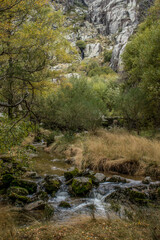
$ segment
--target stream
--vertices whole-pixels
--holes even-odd
[[[46,175],[57,175],[60,180],[61,180],[62,184],[60,188],[54,197],[50,197],[48,201],[54,208],[55,212],[54,213],[53,220],[60,221],[67,221],[69,218],[81,215],[86,215],[93,216],[93,211],[95,217],[106,217],[110,218],[123,217],[124,211],[123,207],[117,214],[113,211],[111,207],[111,203],[107,202],[106,198],[115,191],[120,188],[124,188],[135,187],[144,185],[141,180],[127,179],[127,183],[120,183],[106,182],[100,183],[98,187],[93,187],[90,193],[86,198],[82,197],[71,197],[68,190],[69,186],[65,182],[64,173],[67,169],[71,167],[71,165],[67,164],[64,159],[56,156],[56,157],[44,152],[41,148],[38,151],[38,155],[32,159],[33,164],[38,174],[41,178],[36,182],[39,184],[41,183]],[[64,201],[70,204],[71,208],[63,208],[58,205],[63,201]]]

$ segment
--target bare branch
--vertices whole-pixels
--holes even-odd
[[[26,93],[22,99],[18,102],[14,104],[11,104],[11,105],[7,103],[1,102],[0,101],[0,106],[3,107],[8,107],[6,108],[15,107],[19,105],[28,97],[29,93]]]

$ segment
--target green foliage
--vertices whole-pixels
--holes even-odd
[[[147,117],[145,112],[146,108],[147,110],[148,102],[146,98],[145,92],[143,91],[139,88],[131,88],[128,92],[122,93],[117,97],[117,106],[118,110],[126,120],[127,126],[130,129],[136,128],[139,132],[140,128],[144,127],[145,122],[147,121]]]
[[[85,71],[87,76],[90,77],[105,75],[112,73],[113,73],[113,71],[110,67],[106,66],[102,66],[98,61],[94,59],[95,60],[89,60],[89,62],[87,61],[86,63],[85,60],[82,64],[82,70]]]
[[[29,122],[25,121],[17,124],[13,127],[14,122],[15,124],[15,119],[14,121],[9,119],[6,117],[1,117],[0,120],[0,154],[5,153],[8,151],[11,151],[12,147],[16,146],[21,144],[24,138],[27,137],[30,132],[34,130],[34,126]]]
[[[117,75],[115,74],[111,74],[107,76],[96,76],[92,78],[92,82],[94,90],[96,93],[104,103],[105,105],[105,114],[106,116],[117,115],[116,108],[117,99],[120,93],[119,85],[117,79]]]
[[[79,39],[76,43],[76,46],[79,47],[80,50],[84,50],[86,47],[86,43],[84,41],[80,40]]]
[[[106,62],[110,62],[112,55],[112,50],[105,50],[104,55],[104,60],[105,64]]]
[[[91,77],[95,76],[106,75],[113,72],[110,67],[105,67],[101,66],[103,67],[99,66],[97,67],[96,67],[88,72],[88,76]]]
[[[93,89],[93,85],[85,79],[81,79],[73,78],[64,84],[60,86],[56,93],[55,92],[51,94],[45,99],[40,99],[38,105],[42,107],[37,112],[45,125],[46,126],[53,128],[57,127],[63,130],[68,130],[72,131],[93,129],[100,125],[101,121],[101,117],[103,114],[104,108],[104,104],[100,98]]]
[[[142,90],[145,94],[147,98],[148,102],[148,107],[146,113],[151,122],[156,126],[160,126],[160,119],[158,111],[157,111],[160,107],[160,90],[159,86],[160,82],[159,83],[160,75],[160,40],[159,42],[160,36],[160,17],[159,13],[160,7],[160,0],[157,0],[154,5],[151,9],[145,22],[140,25],[138,31],[126,47],[125,51],[123,55],[124,68],[127,74],[127,80],[124,85],[124,89],[127,91],[128,88],[136,87]]]
[[[17,1],[17,3],[14,7],[3,12],[1,16],[0,31],[0,83],[1,87],[0,92],[0,104],[4,102],[12,106],[20,101],[26,93],[30,93],[26,100],[30,106],[32,102],[35,94],[35,90],[42,90],[44,85],[46,86],[49,81],[54,77],[54,73],[50,67],[53,66],[58,62],[69,62],[72,58],[72,54],[67,54],[71,49],[69,43],[64,36],[68,29],[63,27],[64,17],[60,11],[54,11],[46,0],[27,0],[25,1]],[[9,108],[8,114],[13,118],[12,108]],[[26,109],[26,104],[22,104],[22,110]],[[4,3],[12,4],[8,0]]]

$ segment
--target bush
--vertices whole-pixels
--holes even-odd
[[[34,130],[34,126],[28,121],[28,122],[26,121],[18,123],[15,125],[16,120],[11,120],[6,117],[1,117],[0,120],[0,153],[5,153],[8,151],[9,151],[15,146],[21,145],[22,142],[25,137],[27,137],[30,132]]]
[[[76,79],[72,78],[64,86],[64,84],[60,86],[56,93],[52,93],[45,99],[41,99],[39,103],[41,106],[41,112],[39,111],[37,112],[42,120],[46,127],[54,128],[58,128],[62,130],[67,130],[74,131],[94,129],[101,124],[101,117],[104,111],[104,104],[101,99],[96,93],[93,89],[92,83],[88,83],[86,79]]]
[[[84,41],[80,40],[79,39],[76,43],[76,46],[79,47],[80,50],[84,50],[86,47],[86,43]]]
[[[110,62],[112,55],[112,50],[105,50],[104,55],[104,60],[105,64],[106,62]]]
[[[114,71],[110,70],[112,69],[108,67],[103,67],[99,66],[89,71],[88,74],[89,77],[97,76],[98,74],[98,76],[102,75],[106,75]]]

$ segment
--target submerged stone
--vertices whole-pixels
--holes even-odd
[[[72,184],[72,192],[73,192],[75,196],[84,196],[91,190],[92,186],[92,180],[90,178],[84,177],[76,177],[78,178],[74,178]]]

